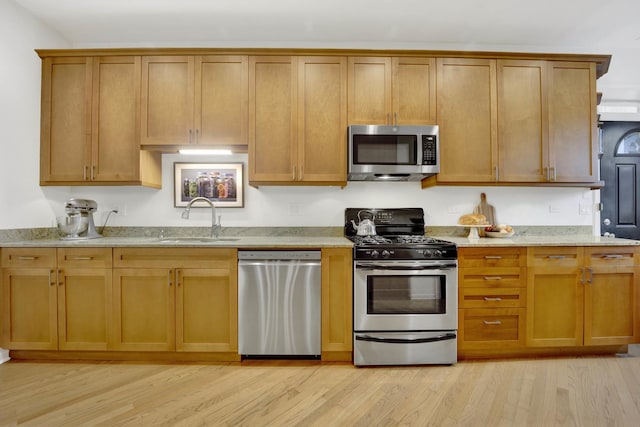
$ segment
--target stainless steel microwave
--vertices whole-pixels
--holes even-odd
[[[348,131],[348,181],[417,181],[439,172],[440,153],[439,148],[439,129],[438,125],[420,126],[359,125],[350,125]]]

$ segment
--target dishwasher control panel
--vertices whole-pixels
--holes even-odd
[[[268,250],[262,251],[257,250],[253,251],[238,251],[238,259],[241,260],[316,260],[321,260],[321,252],[316,250],[303,251],[297,250]]]

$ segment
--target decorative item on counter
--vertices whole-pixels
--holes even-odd
[[[500,238],[505,238],[514,236],[514,231],[512,227],[508,225],[502,224],[497,225],[492,225],[485,228],[484,231],[487,237]]]
[[[481,214],[485,216],[488,224],[497,224],[496,217],[495,208],[491,205],[487,203],[486,195],[483,191],[480,196],[481,200],[479,205],[474,208],[474,214]],[[480,237],[482,237],[486,234],[484,229],[479,229],[478,232]]]
[[[458,225],[464,227],[468,227],[470,230],[468,237],[470,239],[479,239],[478,228],[484,228],[490,225],[487,221],[487,218],[482,214],[465,214],[460,217],[458,221]]]

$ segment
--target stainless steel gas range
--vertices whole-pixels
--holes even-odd
[[[424,211],[420,208],[385,209],[347,208],[345,212],[345,236],[354,242],[354,362],[356,366],[375,365],[453,364],[457,362],[457,249],[454,243],[424,237]],[[357,227],[365,220],[373,221],[374,227]]]

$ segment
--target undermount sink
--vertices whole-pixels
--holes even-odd
[[[219,242],[236,241],[240,239],[236,238],[218,238],[196,237],[170,237],[166,238],[162,238],[158,239],[159,242],[164,243],[212,243]]]

